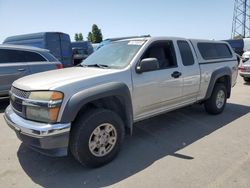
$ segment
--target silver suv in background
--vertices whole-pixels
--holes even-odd
[[[61,63],[52,55],[50,54],[48,50],[38,48],[16,45],[0,45],[0,98],[7,97],[12,84],[16,80],[24,76],[36,73],[55,69],[59,69],[63,67]]]

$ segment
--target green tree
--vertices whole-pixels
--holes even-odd
[[[98,43],[102,42],[103,38],[102,34],[101,29],[100,30],[96,24],[93,24],[92,29],[92,42],[94,43]]]
[[[88,34],[87,40],[90,42],[92,42],[93,38],[92,40],[93,36],[92,38],[92,33],[90,31]]]
[[[82,33],[79,33],[78,36],[78,41],[83,41],[83,37]]]
[[[93,43],[98,43],[102,42],[103,38],[102,34],[101,29],[100,30],[96,24],[93,24],[92,28],[92,32],[89,32],[88,34],[88,38],[87,36],[88,41],[92,42]]]
[[[79,41],[79,37],[78,33],[75,33],[75,38],[74,36],[75,40],[75,41]]]
[[[103,39],[101,28],[100,30],[96,24],[93,24],[92,29],[92,31],[88,33],[88,38],[87,36],[88,41],[92,42],[93,43],[98,43],[102,42],[102,37]]]

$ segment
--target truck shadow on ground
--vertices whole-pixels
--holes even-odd
[[[158,160],[169,155],[176,157],[180,160],[193,160],[197,156],[187,156],[178,154],[178,150],[184,148],[202,138],[227,125],[231,122],[241,117],[250,112],[250,107],[236,104],[228,104],[223,114],[217,116],[213,116],[206,114],[200,105],[196,105],[179,110],[156,117],[136,124],[134,129],[134,133],[132,137],[126,137],[123,148],[119,155],[114,161],[107,165],[96,169],[90,169],[83,167],[70,157],[60,158],[52,158],[41,155],[22,145],[20,147],[17,154],[22,167],[28,176],[36,183],[44,187],[92,187],[100,187],[112,185],[121,181],[145,169]]]

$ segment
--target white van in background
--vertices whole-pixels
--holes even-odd
[[[247,51],[243,53],[242,56],[243,62],[247,61],[250,57],[250,51]]]
[[[243,38],[244,47],[243,48],[244,53],[245,52],[250,51],[250,38]]]

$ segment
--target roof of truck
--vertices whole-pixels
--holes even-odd
[[[186,40],[185,38],[173,37],[162,36],[154,37],[146,36],[142,36],[140,37],[128,38],[122,39],[120,39],[125,41],[126,40],[139,40],[137,39],[142,40],[150,40],[148,39],[153,40],[164,40],[169,39],[167,40],[173,39],[177,39],[175,40],[179,39],[183,39],[181,40],[185,39]]]
[[[20,45],[4,44],[0,44],[0,49],[9,49],[24,50],[36,51],[43,52],[49,52],[49,50],[35,47],[29,46]]]
[[[197,42],[196,43],[200,42],[204,42],[215,43],[219,43],[217,42],[222,43],[228,43],[225,41],[220,40],[216,40],[202,39],[187,39],[193,42]]]
[[[216,42],[225,43],[227,42],[223,41],[216,40],[202,39],[192,39],[180,37],[164,36],[151,37],[149,36],[141,36],[137,37],[131,38],[120,39],[124,41],[129,40],[187,40],[195,42],[207,42],[214,43],[212,42],[218,43]]]

